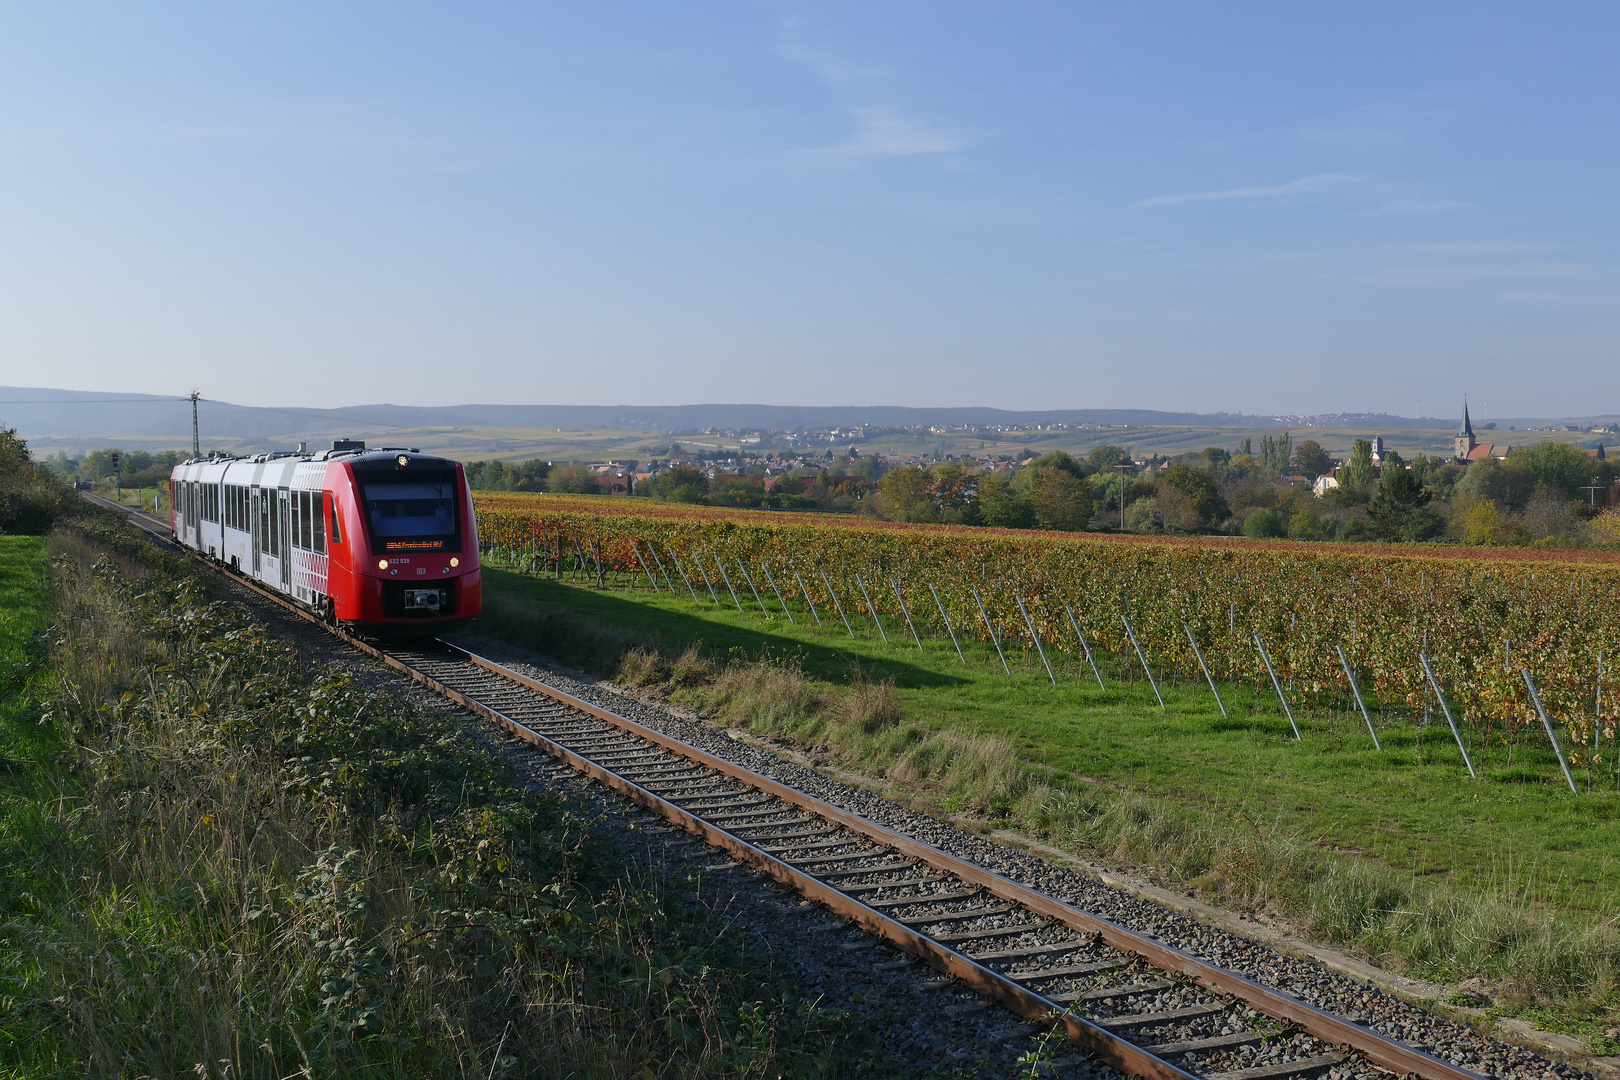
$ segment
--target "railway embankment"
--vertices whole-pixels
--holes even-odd
[[[734,927],[725,889],[689,863],[665,871],[593,821],[578,800],[526,777],[495,747],[468,736],[468,718],[409,698],[268,629],[189,562],[160,554],[121,526],[104,522],[45,539],[0,537],[0,586],[9,616],[0,625],[5,673],[5,906],[0,955],[0,1056],[17,1075],[806,1076],[910,1074],[933,1067],[928,1055],[897,1055],[862,1016],[804,998],[774,957]]]

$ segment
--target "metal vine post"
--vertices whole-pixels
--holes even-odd
[[[1057,681],[1045,653],[1039,634],[1038,634],[1021,598],[1015,594],[1015,600],[1022,615],[1053,685],[1057,685]]]
[[[1256,632],[1254,639],[1274,686],[1275,691],[1281,702],[1298,741],[1302,741],[1303,737],[1279,680],[1260,635]]]
[[[1215,682],[1208,666],[1205,662],[1197,641],[1192,632],[1188,623],[1183,620],[1183,626],[1196,657],[1205,676],[1224,718],[1229,718],[1229,713],[1220,695]]]
[[[630,542],[632,549],[641,565],[650,582],[656,591],[662,591],[658,583],[640,550],[632,538]]]
[[[818,570],[822,577],[837,611],[844,623],[849,634],[852,639],[856,637],[843,607],[824,570]]]
[[[887,645],[888,641],[886,633],[861,576],[858,572],[855,577],[862,595],[866,602],[868,612],[878,629],[883,642]]]
[[[784,599],[780,590],[777,586],[767,564],[762,562],[762,569],[785,614],[789,620],[790,624],[796,624],[789,608]]]
[[[1551,743],[1554,749],[1563,772],[1573,793],[1579,795],[1579,790],[1574,780],[1563,750],[1557,738],[1554,727],[1540,699],[1535,683],[1527,668],[1521,668],[1521,673]]]
[[[718,556],[712,556],[731,595],[739,613],[745,613],[743,608],[722,562]]]
[[[738,556],[739,567],[748,585],[763,613],[767,619],[774,618],[764,603],[750,574],[742,560]]]
[[[912,620],[900,589],[898,579],[892,579],[891,584],[901,608],[902,612],[918,646],[920,652],[925,651],[917,630]]]
[[[673,548],[667,548],[672,560],[676,566],[679,575],[687,586],[692,596],[694,602],[701,602],[682,564]]]
[[[1011,672],[995,630],[988,617],[978,592],[976,588],[971,588],[982,619],[985,625],[1006,673],[1010,678]]]
[[[1142,667],[1148,679],[1162,710],[1167,708],[1154,676],[1143,651],[1138,641],[1128,615],[1122,614],[1121,617],[1130,640],[1137,654]]]
[[[1106,685],[1094,660],[1092,653],[1070,605],[1064,604],[1065,611],[1076,634],[1087,661],[1093,671],[1101,689],[1106,690]]]
[[[951,640],[959,656],[959,660],[965,664],[965,656],[957,639],[948,616],[933,584],[929,583],[929,587]]]
[[[1471,761],[1449,705],[1425,653],[1420,652],[1420,660],[1435,695],[1438,699],[1444,715],[1453,734],[1471,778],[1477,778],[1477,773]],[[1562,753],[1560,749],[1559,755],[1562,762]]]
[[[1365,720],[1376,749],[1381,751],[1382,747],[1372,719],[1363,699],[1353,672],[1341,647],[1336,643],[1335,647],[1345,673],[1355,701]]]
[[[813,600],[798,571],[794,570],[794,575],[796,580],[799,585],[818,628],[824,628]]]

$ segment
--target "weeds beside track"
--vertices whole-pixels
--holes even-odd
[[[217,601],[187,561],[157,556],[122,527],[105,523],[50,539],[50,597],[56,616],[43,650],[26,645],[34,626],[6,626],[5,648],[32,656],[9,736],[8,903],[0,933],[0,1064],[19,1075],[283,1077],[289,1075],[671,1077],[888,1074],[894,1065],[853,1026],[774,989],[767,962],[680,905],[663,884],[626,878],[619,858],[557,801],[520,788],[503,759],[468,742],[462,722],[310,663],[231,604]]]

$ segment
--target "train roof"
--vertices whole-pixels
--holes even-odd
[[[359,461],[379,460],[390,455],[408,454],[438,460],[449,460],[436,455],[424,455],[419,448],[386,446],[368,449],[362,440],[335,440],[330,450],[309,451],[301,444],[298,450],[278,451],[255,455],[236,455],[216,453],[192,458],[178,464],[183,465],[206,465],[236,462],[260,463],[287,460],[312,462],[342,460]]]

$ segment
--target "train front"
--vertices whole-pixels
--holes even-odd
[[[342,567],[334,557],[330,586],[335,619],[370,630],[397,633],[430,633],[475,617],[481,609],[481,582],[475,519],[464,471],[458,462],[416,452],[391,450],[367,453],[332,463],[327,480],[340,525],[354,534],[330,545],[334,556],[344,555]]]

